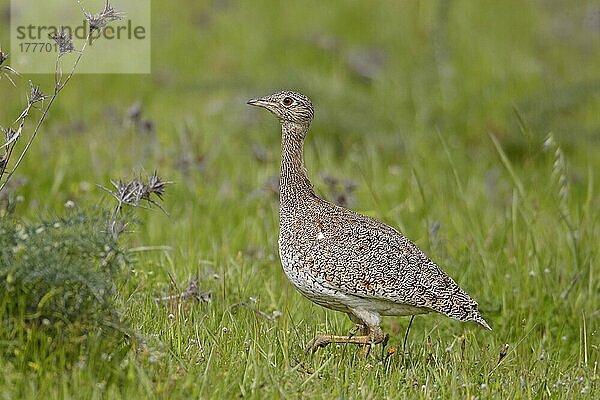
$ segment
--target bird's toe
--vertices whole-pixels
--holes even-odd
[[[327,335],[319,334],[315,336],[316,337],[309,342],[308,342],[305,348],[305,353],[314,352],[318,349],[318,348],[327,346],[330,342],[330,337]]]

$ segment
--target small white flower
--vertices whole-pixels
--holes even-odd
[[[580,393],[583,394],[587,393],[589,390],[589,385],[587,385],[581,389]]]

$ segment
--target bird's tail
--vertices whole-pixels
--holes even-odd
[[[472,299],[466,292],[459,288],[459,292],[454,294],[453,303],[450,311],[446,310],[441,311],[446,315],[463,322],[470,321],[476,322],[491,332],[492,329],[479,312],[477,302]]]
[[[473,317],[472,318],[471,320],[479,324],[485,328],[490,331],[492,331],[492,329],[490,326],[481,315],[478,314]]]

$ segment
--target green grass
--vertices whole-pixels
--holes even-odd
[[[600,75],[600,35],[591,15],[598,9],[565,1],[484,3],[465,0],[442,2],[321,2],[284,3],[257,0],[248,2],[153,2],[153,74],[149,76],[77,76],[62,94],[18,174],[28,180],[15,194],[23,197],[14,214],[24,221],[36,221],[48,212],[61,212],[68,199],[83,209],[112,204],[108,195],[94,185],[142,170],[155,171],[173,182],[163,203],[169,214],[138,212],[143,224],[123,239],[128,247],[171,246],[171,250],[138,251],[130,277],[119,286],[118,302],[134,335],[111,349],[102,348],[90,332],[74,362],[71,349],[49,346],[46,334],[29,328],[21,338],[31,361],[24,364],[1,358],[0,399],[23,398],[446,398],[595,398],[600,394],[598,368],[600,360],[600,285],[598,265],[600,158]],[[402,229],[476,299],[493,333],[437,315],[416,316],[408,341],[409,356],[399,351],[387,357],[377,347],[365,360],[353,346],[330,347],[308,356],[301,348],[317,332],[348,333],[353,326],[346,316],[311,304],[291,287],[281,270],[277,253],[277,198],[267,184],[278,173],[280,129],[272,116],[246,106],[245,100],[286,87],[310,94],[317,114],[307,141],[307,167],[319,194],[329,193],[321,173],[357,182],[351,207]],[[212,292],[212,303],[156,304],[153,298],[170,291],[169,273],[182,285],[198,269],[201,289]],[[156,122],[157,136],[143,134],[112,121],[138,99],[146,116]],[[355,51],[384,53],[384,61],[371,80],[359,76],[346,60]],[[23,92],[0,80],[3,97],[0,125],[15,119],[24,103]],[[385,318],[391,346],[401,349],[408,319]],[[256,307],[265,312],[281,311],[281,316],[272,322],[247,309],[230,306],[256,297]],[[52,77],[20,77],[23,88],[27,78],[48,86]],[[1,44],[8,46],[6,23],[0,25]],[[544,151],[544,142],[551,131],[556,142]],[[565,162],[556,164],[558,148]]]

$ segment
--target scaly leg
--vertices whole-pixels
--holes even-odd
[[[374,326],[366,328],[368,334],[357,336],[341,336],[335,335],[319,334],[305,346],[305,352],[315,351],[320,347],[324,347],[331,343],[346,343],[362,345],[364,346],[363,353],[366,357],[371,347],[369,346],[380,343],[384,340],[384,335],[382,329],[378,326]]]

